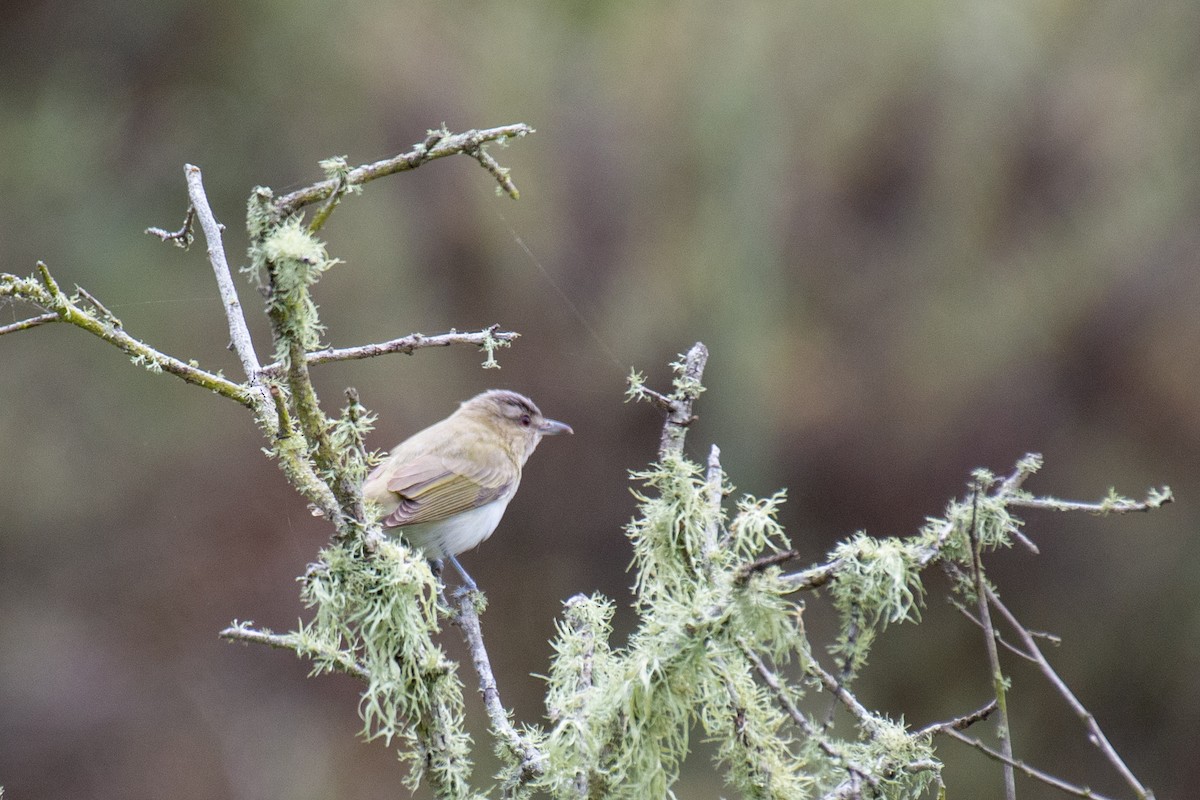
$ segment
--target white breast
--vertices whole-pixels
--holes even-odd
[[[441,520],[385,530],[391,535],[400,534],[407,542],[430,558],[442,558],[461,553],[474,548],[490,537],[498,525],[511,498],[511,494],[476,508]]]

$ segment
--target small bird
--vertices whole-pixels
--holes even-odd
[[[382,524],[386,533],[400,536],[436,564],[448,558],[471,591],[477,588],[455,557],[490,538],[519,485],[522,468],[543,436],[574,432],[569,425],[545,417],[529,398],[508,390],[488,390],[462,403],[455,413],[415,434],[394,448],[389,456],[372,471],[363,484],[363,498],[376,503],[383,510]]]

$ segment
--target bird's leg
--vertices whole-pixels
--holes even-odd
[[[445,595],[444,590],[444,584],[441,578],[444,567],[444,561],[439,558],[435,559],[429,559],[428,563],[435,579],[437,581],[438,593],[443,605],[450,609],[450,605]]]
[[[463,580],[466,591],[473,592],[479,591],[477,585],[460,564],[455,555],[449,555],[448,559],[459,574]]]

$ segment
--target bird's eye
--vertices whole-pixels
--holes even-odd
[[[529,427],[532,422],[530,415],[526,414],[522,414],[519,420],[520,424],[524,427]]]

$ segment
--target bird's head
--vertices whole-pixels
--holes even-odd
[[[574,432],[568,424],[546,418],[532,400],[516,392],[494,389],[482,393],[464,402],[457,413],[475,420],[504,440],[522,464],[534,450],[543,436]]]

